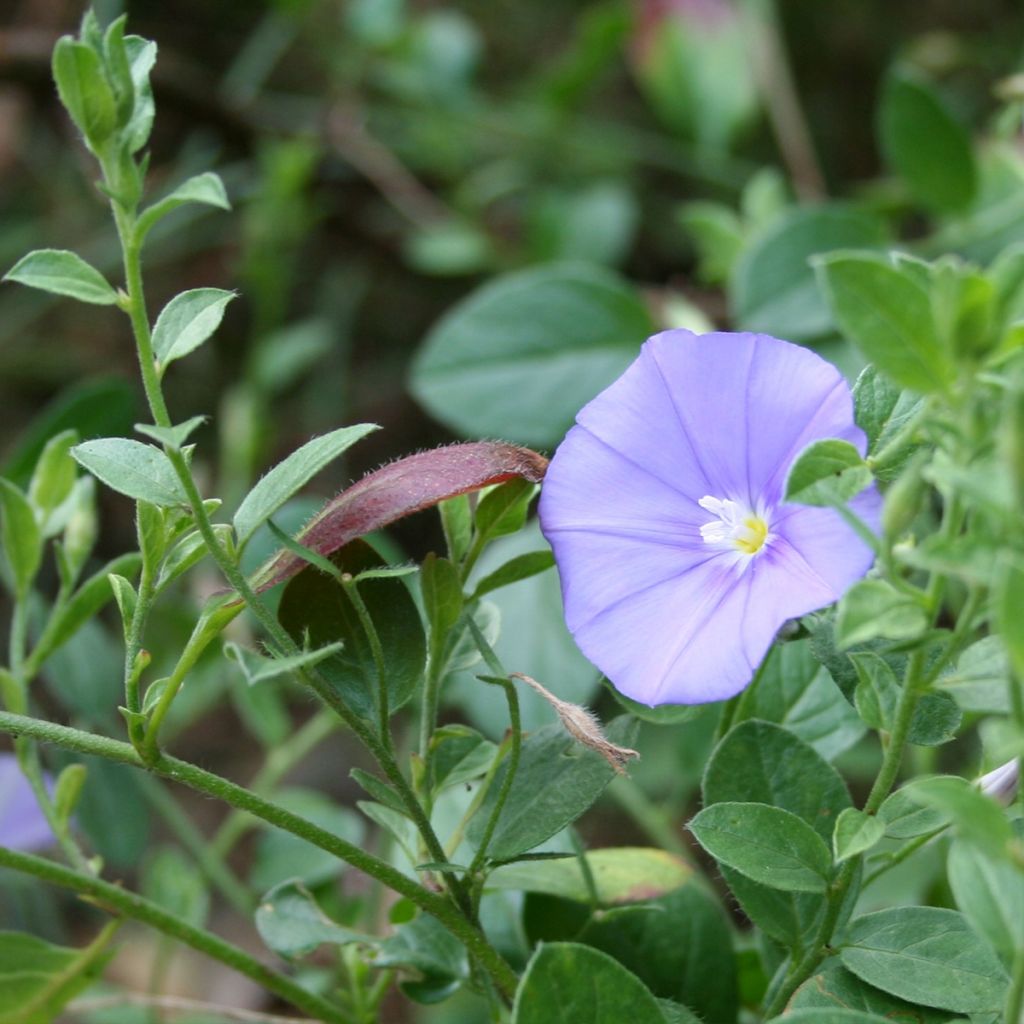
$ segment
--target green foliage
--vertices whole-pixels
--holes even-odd
[[[0,1020],[6,1024],[49,1024],[78,993],[90,985],[103,969],[109,957],[104,951],[109,935],[82,950],[53,945],[29,934],[3,931],[0,936]]]
[[[963,917],[954,911],[930,907],[912,907],[884,910],[856,919],[851,923],[840,950],[840,957],[845,967],[864,981],[893,995],[911,1002],[962,1013],[996,1010],[1002,1005],[1008,980],[996,957],[971,929]]]
[[[878,129],[882,148],[888,162],[904,181],[915,201],[940,210],[957,210],[967,206],[974,196],[977,184],[977,170],[968,134],[950,113],[934,90],[920,76],[905,69],[897,69],[887,78],[880,103]]]
[[[553,447],[569,428],[579,408],[620,374],[636,355],[639,340],[651,333],[652,321],[636,293],[615,275],[582,264],[546,266],[496,280],[466,299],[433,328],[413,366],[411,391],[433,414],[465,437],[498,436],[541,447]]]
[[[615,774],[613,767],[594,750],[583,748],[556,723],[533,733],[524,740],[520,761],[495,831],[487,848],[488,856],[494,861],[510,860],[533,849],[572,823],[596,801]],[[480,810],[471,822],[467,836],[474,845],[481,841],[485,824],[501,790],[507,763],[500,770]],[[635,734],[635,723],[620,715],[604,732],[611,743],[628,746]]]
[[[530,961],[517,992],[513,1014],[513,1024],[614,1024],[627,1016],[638,1024],[664,1024],[666,1019],[653,995],[635,976],[607,955],[583,945],[572,943],[549,943],[541,946]]]
[[[812,443],[799,454],[790,469],[784,490],[786,500],[801,504],[820,506],[840,505],[852,498],[871,483],[871,472],[854,446],[842,440],[826,440]]]
[[[183,292],[171,299],[159,315],[154,326],[152,340],[154,354],[164,368],[171,362],[188,355],[202,344],[216,331],[223,317],[227,304],[235,297],[234,293],[215,288],[200,288]]]
[[[786,892],[816,893],[825,891],[831,875],[832,859],[827,846],[811,827],[789,811],[757,803],[720,802],[705,808],[691,820],[689,827],[706,851],[717,860],[755,882]]]
[[[343,647],[319,664],[318,669],[329,682],[340,700],[361,718],[372,719],[378,707],[381,681],[372,642],[351,598],[337,581],[311,566],[299,573],[286,587],[279,606],[279,619],[296,643],[321,648],[340,643]],[[389,711],[393,713],[410,700],[421,679],[426,654],[424,634],[419,614],[405,584],[396,577],[369,578],[358,588],[380,640]],[[345,547],[330,559],[337,569],[352,576],[385,564],[368,544],[359,541]]]
[[[883,242],[885,235],[883,224],[875,217],[852,207],[834,204],[792,210],[777,219],[744,250],[734,269],[730,282],[730,302],[738,327],[796,341],[811,340],[827,334],[833,327],[832,315],[816,284],[811,258],[838,249],[874,248]]]

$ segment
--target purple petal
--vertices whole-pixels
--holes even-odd
[[[781,625],[788,619],[831,603],[870,567],[872,552],[834,510],[780,505],[782,487],[792,459],[810,442],[826,437],[846,438],[863,452],[866,440],[854,423],[850,390],[836,369],[808,350],[759,334],[714,334],[699,338],[685,331],[670,331],[650,338],[626,374],[585,407],[551,462],[541,493],[540,522],[557,555],[567,622],[582,650],[624,694],[646,704],[707,702],[732,696],[748,684]],[[770,534],[764,549],[749,557],[727,546],[705,544],[699,530],[713,515],[697,504],[705,495],[766,511]],[[879,498],[873,488],[850,504],[872,527],[877,525]]]
[[[29,784],[22,773],[16,757],[10,754],[0,754],[0,844],[9,848],[29,851],[52,845],[53,836],[49,826],[39,807]]]

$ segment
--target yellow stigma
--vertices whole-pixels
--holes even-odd
[[[698,501],[699,506],[712,514],[715,518],[699,527],[699,533],[706,544],[721,548],[731,548],[749,556],[757,554],[770,539],[768,519],[761,510],[756,511],[731,499],[720,499],[707,494]]]
[[[746,532],[737,531],[733,539],[736,547],[745,554],[752,555],[759,551],[764,545],[768,532],[768,526],[764,519],[756,516],[751,516],[744,519],[742,524]]]

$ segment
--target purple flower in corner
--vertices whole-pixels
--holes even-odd
[[[54,837],[28,782],[22,773],[16,757],[11,754],[0,754],[0,845],[13,849],[28,851],[47,847],[54,842]]]
[[[866,439],[854,422],[851,392],[839,370],[809,350],[765,335],[719,333],[700,336],[673,329],[650,338],[625,374],[583,408],[552,460],[541,489],[540,520],[558,563],[567,623],[581,649],[624,695],[647,705],[704,703],[731,697],[748,685],[783,622],[834,602],[872,563],[872,552],[834,509],[785,504],[782,493],[791,462],[809,443],[831,437],[849,441],[864,454]],[[853,499],[849,507],[875,528],[881,501],[873,486]]]

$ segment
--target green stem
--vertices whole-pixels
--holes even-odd
[[[141,253],[142,237],[134,211],[126,211],[116,200],[111,203],[122,247],[127,293],[126,308],[131,321],[145,393],[155,424],[162,426],[171,425],[154,356],[141,272]],[[231,554],[218,539],[184,454],[177,448],[165,445],[165,452],[182,486],[199,531],[211,555],[228,582],[286,657],[299,654],[298,647],[252,587]],[[432,858],[441,863],[445,862],[444,851],[422,807],[403,775],[385,741],[375,736],[372,729],[349,712],[328,681],[315,671],[304,671],[299,674],[310,683],[316,693],[338,713],[370,750],[401,797],[421,834]],[[451,872],[445,874],[450,889],[468,921],[472,912],[469,897],[459,878]],[[152,746],[147,745],[147,757],[160,757],[154,733]],[[104,165],[105,176],[108,183],[113,179]]]
[[[230,967],[248,977],[317,1020],[335,1024],[343,1024],[343,1019],[333,1006],[283,975],[264,966],[243,950],[207,931],[189,924],[160,906],[133,892],[37,856],[0,847],[0,866],[22,872],[89,897],[111,913],[115,913],[140,921]]]
[[[470,877],[480,871],[485,861],[488,848],[514,781],[520,758],[522,738],[520,709],[517,692],[513,683],[507,679],[494,678],[493,683],[502,687],[507,700],[510,720],[510,741],[511,745],[507,767],[493,807],[480,837],[478,848],[469,870]],[[478,631],[473,623],[474,634]]]
[[[136,659],[142,648],[145,627],[154,596],[155,568],[145,554],[145,548],[142,546],[143,559],[136,602],[126,640],[124,667],[125,706],[130,711],[136,713],[141,710],[139,687],[140,674],[136,665]],[[142,741],[141,729],[133,723],[129,728],[132,741],[137,744]]]
[[[1022,1024],[1024,1020],[1024,947],[1018,947],[1015,953],[1009,990],[1007,996],[1003,1018],[1005,1024]]]
[[[187,762],[163,754],[149,767],[130,744],[33,718],[0,711],[0,732],[57,744],[65,748],[150,770],[254,815],[323,849],[387,886],[433,916],[459,939],[488,972],[502,991],[511,997],[518,981],[515,973],[479,930],[447,899],[426,889],[401,872],[358,847],[236,784]]]

